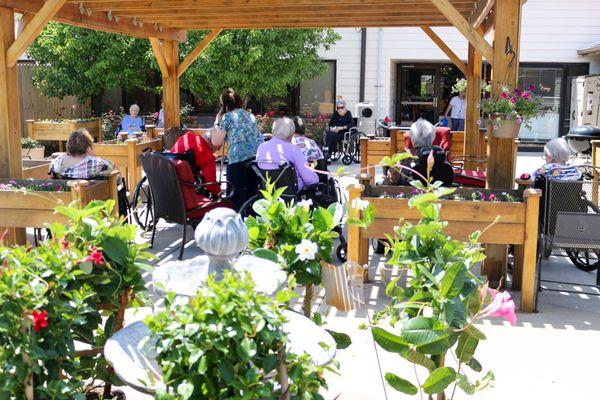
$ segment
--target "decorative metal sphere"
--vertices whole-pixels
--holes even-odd
[[[208,256],[223,259],[230,259],[236,256],[247,247],[249,239],[247,229],[240,215],[234,211],[228,208],[221,207],[212,210],[206,214],[201,222],[197,227],[195,231],[195,240],[198,245]]]

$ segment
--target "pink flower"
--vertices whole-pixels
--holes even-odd
[[[411,194],[416,195],[417,195],[421,192],[417,189],[413,189],[411,193]]]
[[[521,118],[517,118],[516,120],[517,124],[521,124],[523,121],[523,119]]]
[[[498,125],[494,125],[493,127],[495,130],[499,129],[499,126]]]
[[[501,98],[506,99],[509,97],[508,93],[504,92],[502,92],[500,96]]]
[[[488,198],[489,199],[487,200],[492,202],[497,200],[496,196],[494,194],[490,194]]]
[[[514,97],[513,96],[510,100],[510,102],[514,104],[515,103],[517,102],[517,99]]]
[[[528,90],[530,91],[534,91],[535,90],[535,86],[534,85],[530,85],[532,86],[529,86]]]
[[[508,292],[499,292],[488,287],[488,292],[492,299],[490,303],[480,314],[480,318],[491,317],[501,317],[507,320],[514,327],[516,324],[515,304],[511,296]]]
[[[521,96],[522,94],[522,92],[518,89],[515,90],[515,95],[517,96]]]
[[[66,236],[61,239],[62,250],[66,250],[68,249],[70,244]]]
[[[33,322],[33,328],[35,332],[39,332],[42,328],[46,328],[48,325],[48,321],[47,319],[48,315],[48,311],[44,311],[46,310],[40,312],[36,310],[34,310],[33,309],[31,318]]]
[[[480,107],[480,102],[477,102],[476,104],[476,108],[479,109]]]
[[[522,97],[525,99],[530,99],[531,97],[531,92],[528,91],[524,93]]]
[[[477,125],[481,125],[482,121],[481,120],[477,120]]]
[[[435,151],[431,150],[428,156],[427,161],[427,174],[429,175],[433,168],[435,163],[434,152]]]
[[[85,262],[90,262],[96,265],[102,265],[103,261],[103,256],[101,252],[94,246],[93,245],[91,253],[85,258]]]

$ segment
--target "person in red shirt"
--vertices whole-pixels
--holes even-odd
[[[203,178],[204,182],[216,182],[216,161],[210,139],[192,132],[180,130],[180,132],[186,132],[179,136],[174,144],[170,149],[170,153],[184,153],[191,149],[194,153],[196,166],[200,171]],[[220,185],[214,184],[206,186],[209,191],[216,195],[220,194]],[[165,141],[165,149],[171,144]]]

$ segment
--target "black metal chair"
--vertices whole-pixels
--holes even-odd
[[[162,218],[167,222],[181,224],[183,228],[182,233],[182,240],[178,260],[182,259],[186,242],[186,233],[188,224],[195,228],[204,215],[211,210],[218,207],[236,208],[230,201],[221,199],[213,200],[196,193],[197,185],[194,181],[190,165],[185,161],[172,159],[160,153],[148,153],[141,156],[142,165],[149,182],[152,199],[152,229],[151,248],[154,243],[156,232],[157,221]],[[175,163],[185,163],[184,167],[189,171],[189,179],[182,179],[176,168]]]
[[[575,167],[582,173],[582,180],[561,180],[554,178],[562,168],[558,168],[539,176],[534,183],[534,187],[542,190],[542,195],[540,207],[540,238],[539,242],[537,274],[539,290],[556,291],[580,294],[584,292],[568,290],[563,287],[556,289],[542,285],[546,283],[552,283],[560,285],[574,285],[600,289],[600,212],[598,205],[600,192],[599,169],[591,166]],[[579,283],[546,280],[542,278],[541,260],[551,255],[568,257],[577,268],[587,272],[597,271],[595,285]],[[600,295],[600,291],[583,293],[590,295]],[[536,296],[535,307],[537,311],[538,296]]]

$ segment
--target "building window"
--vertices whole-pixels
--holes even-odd
[[[310,114],[314,115],[323,114],[329,114],[333,112],[336,95],[336,61],[326,61],[327,67],[325,71],[322,75],[311,80],[301,82],[299,88],[299,106],[301,114]]]

